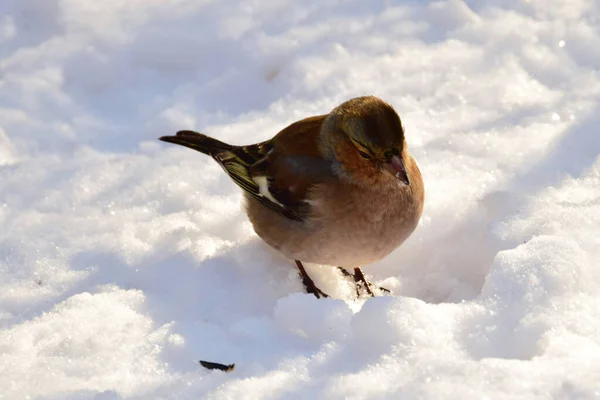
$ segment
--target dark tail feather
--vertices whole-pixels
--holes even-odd
[[[165,142],[177,144],[193,149],[208,155],[212,155],[219,151],[230,150],[235,146],[233,146],[210,137],[193,131],[178,131],[175,136],[164,136],[158,139]]]

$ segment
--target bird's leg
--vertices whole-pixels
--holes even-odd
[[[321,298],[321,297],[325,298],[330,297],[316,286],[313,280],[310,278],[301,262],[299,260],[295,260],[296,265],[299,271],[299,275],[301,276],[302,280],[308,294],[309,293],[314,294],[317,299]]]
[[[341,267],[337,267],[345,277],[353,277],[355,282],[356,286],[357,297],[360,297],[361,292],[361,288],[364,287],[368,294],[372,297],[375,297],[370,287],[374,285],[367,281],[362,270],[358,267],[354,269],[354,274],[349,273],[348,271]],[[382,287],[379,287],[380,290],[387,293],[390,293],[390,290]]]

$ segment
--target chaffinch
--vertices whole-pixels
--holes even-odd
[[[160,137],[162,141],[178,144],[207,154],[217,161],[234,182],[244,190],[246,211],[256,233],[268,244],[296,263],[307,291],[319,298],[328,296],[316,286],[303,267],[301,261],[336,266],[346,275],[354,277],[359,295],[362,289],[373,297],[373,291],[358,266],[375,262],[392,252],[414,231],[422,214],[424,199],[424,187],[421,174],[415,161],[408,151],[400,118],[391,106],[377,97],[366,96],[352,99],[333,109],[329,114],[311,117],[295,122],[281,131],[270,140],[246,146],[234,146],[193,131],[180,131],[174,136]],[[351,275],[346,268],[355,268]]]

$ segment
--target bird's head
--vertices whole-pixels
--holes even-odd
[[[377,185],[385,182],[389,183],[394,181],[403,186],[410,186],[410,181],[405,165],[408,154],[405,141],[403,128],[399,116],[391,106],[377,97],[367,96],[352,99],[335,108],[326,118],[322,132],[322,139],[323,145],[330,157],[335,159],[342,175],[360,185]]]

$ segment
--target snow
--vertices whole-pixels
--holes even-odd
[[[0,3],[0,257],[0,399],[294,398],[487,399],[600,399],[600,152],[600,3],[593,0],[302,1],[82,0],[5,0]],[[256,236],[240,207],[241,192],[209,157],[156,140],[179,129],[196,129],[237,145],[264,140],[297,119],[326,112],[350,97],[373,93],[394,105],[403,119],[409,145],[424,174],[427,198],[422,222],[411,238],[389,257],[363,270],[377,283],[394,291],[392,296],[355,300],[353,286],[332,267],[307,265],[318,286],[335,298],[320,300],[304,293],[293,263],[267,248]],[[233,372],[208,371],[197,364],[199,359],[237,365]]]

